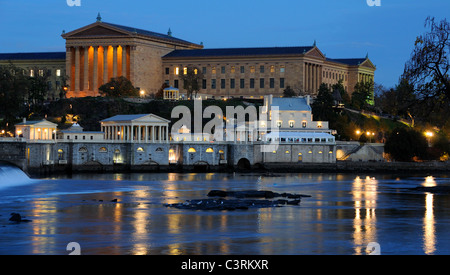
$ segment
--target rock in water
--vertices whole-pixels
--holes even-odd
[[[22,216],[18,213],[11,213],[11,217],[10,217],[9,221],[12,221],[17,223],[24,222],[31,222],[31,220],[26,219],[22,219]]]

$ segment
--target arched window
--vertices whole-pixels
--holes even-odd
[[[144,152],[144,149],[142,147],[138,147],[140,148],[137,148],[137,152]]]
[[[154,151],[159,152],[163,152],[164,151],[163,148],[159,147]]]
[[[191,148],[193,147],[189,148],[188,153],[196,153],[196,152],[195,148]]]
[[[215,151],[211,148],[207,148],[206,151],[206,153],[212,153]]]
[[[108,151],[106,147],[101,147],[99,150],[100,153],[107,153]]]
[[[87,153],[88,152],[86,147],[83,147],[79,148],[79,153]]]

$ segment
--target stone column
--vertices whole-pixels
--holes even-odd
[[[148,140],[149,133],[148,128],[149,128],[147,124],[145,127],[145,143],[148,143],[149,138]]]
[[[118,75],[118,61],[117,50],[118,46],[113,46],[113,78],[116,78]]]
[[[127,77],[127,46],[122,46],[122,76]]]
[[[98,46],[94,46],[93,49],[94,49],[93,62],[93,81],[92,85],[91,90],[94,91],[94,96],[96,96],[98,92],[98,86],[99,88],[98,81]]]
[[[80,49],[79,47],[75,47],[75,85],[74,90],[75,92],[79,92],[80,90],[80,53]]]
[[[155,143],[155,126],[151,126],[151,130],[152,134],[151,132],[152,136],[152,143]]]
[[[89,83],[89,47],[84,47],[84,57],[83,76],[83,91],[88,91],[90,90]]]
[[[169,130],[168,126],[164,127],[166,128],[166,143],[170,142],[169,141]]]
[[[159,126],[158,127],[158,142],[161,143],[161,136],[162,138],[161,132],[161,128],[163,127]]]
[[[108,46],[104,46],[103,49],[103,84],[109,82],[108,75]]]

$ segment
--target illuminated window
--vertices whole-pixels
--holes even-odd
[[[212,67],[212,74],[216,74],[216,67]]]
[[[196,153],[196,150],[195,149],[191,147],[192,148],[189,148],[188,152],[191,153]]]
[[[140,148],[137,148],[137,152],[144,152],[144,149],[142,147],[138,147]]]
[[[310,154],[312,154],[312,151],[307,152]]]
[[[282,127],[282,121],[278,120],[280,121],[277,121],[277,127],[280,128]]]
[[[231,73],[235,73],[235,66],[231,66]]]
[[[286,154],[290,154],[290,151],[286,150],[285,152]]]
[[[305,128],[307,127],[307,122],[305,121],[302,122],[302,127]]]
[[[186,75],[188,71],[188,69],[189,68],[185,67],[183,69],[183,74]]]
[[[211,148],[207,148],[206,151],[206,153],[212,153],[215,151]]]
[[[274,154],[276,154],[276,151],[271,152]]]
[[[30,70],[30,77],[34,77],[34,70]]]
[[[101,147],[99,150],[100,153],[107,153],[108,151],[106,147]]]
[[[271,65],[270,68],[270,72],[273,73],[275,72],[275,66]]]
[[[254,73],[255,71],[255,66],[250,66],[250,73]]]
[[[194,74],[197,75],[198,73],[198,69],[194,69]]]
[[[317,153],[321,154],[324,152],[320,151]]]
[[[333,154],[333,151],[329,151],[329,154]]]
[[[322,123],[320,122],[318,122],[317,125],[318,128],[322,128]]]
[[[285,71],[285,67],[286,66],[282,65],[280,67],[280,73],[284,73]]]
[[[179,67],[175,67],[174,72],[175,75],[179,75]]]
[[[292,120],[290,121],[289,122],[289,126],[290,128],[294,128],[295,123],[296,122]]]
[[[62,70],[58,69],[56,71],[56,76],[59,76],[57,77],[61,76],[61,71]]]
[[[44,75],[44,70],[39,70],[38,72],[40,77],[43,77]]]

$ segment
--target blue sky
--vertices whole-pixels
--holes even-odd
[[[169,1],[81,0],[81,7],[69,7],[66,0],[0,0],[0,52],[65,51],[65,41],[61,37],[62,30],[71,31],[94,22],[99,11],[104,21],[164,33],[171,27],[173,36],[197,43],[203,42],[206,48],[243,47],[300,46],[312,45],[315,39],[320,50],[330,58],[342,58],[365,57],[367,53],[377,68],[375,81],[389,88],[396,84],[411,53],[416,36],[425,32],[424,23],[427,16],[433,16],[440,20],[449,15],[450,0],[381,0],[381,7],[368,7],[366,0],[235,0],[220,1],[214,0]]]

